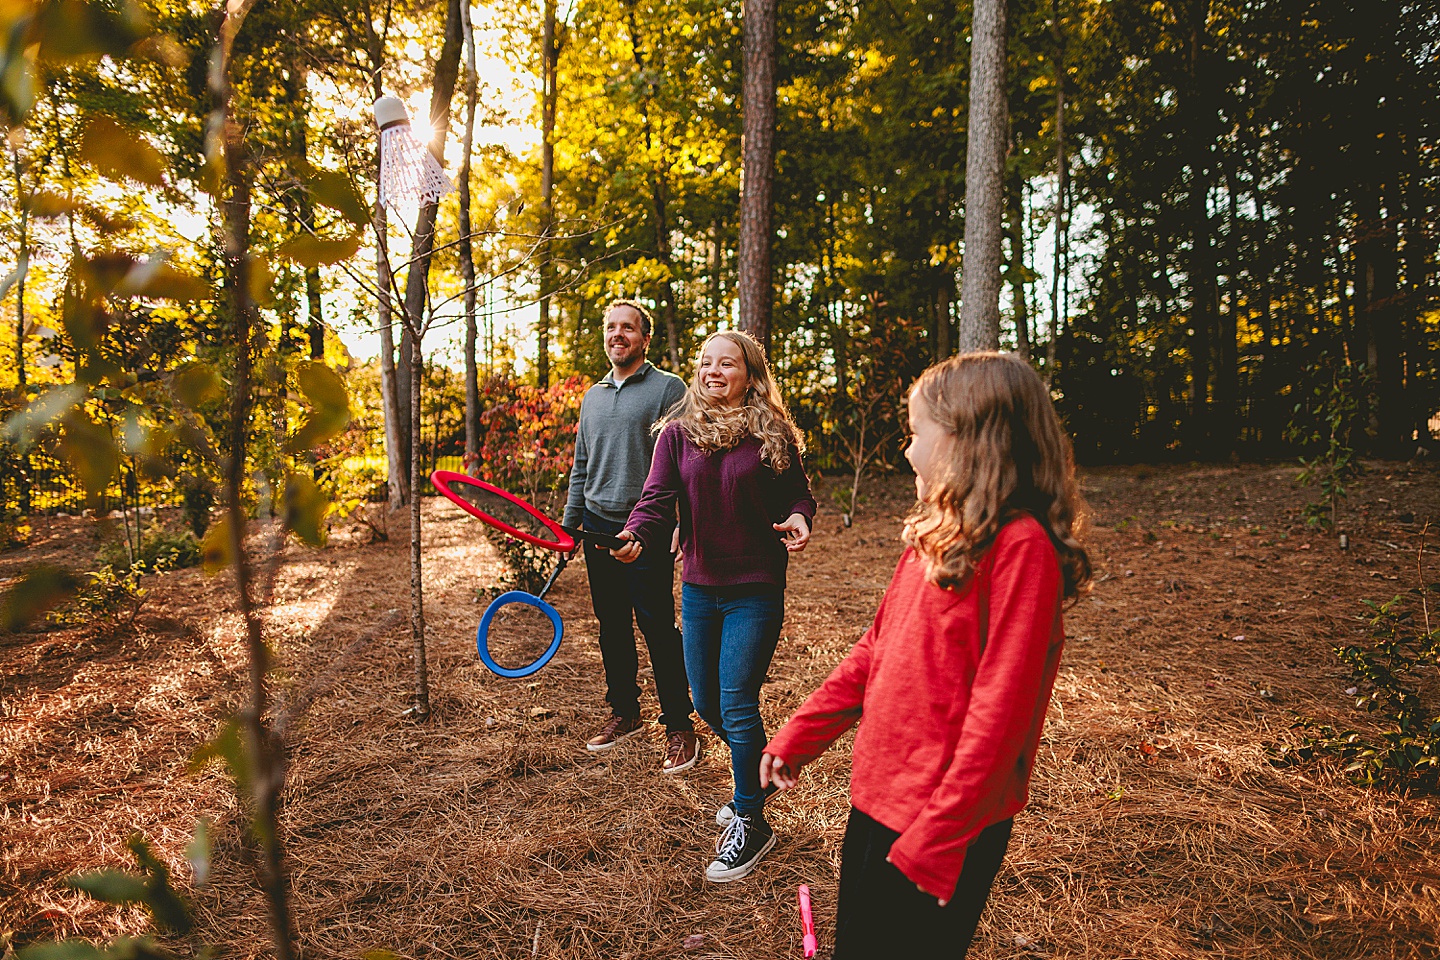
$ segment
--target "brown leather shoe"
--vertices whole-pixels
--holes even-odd
[[[586,744],[587,751],[603,751],[612,748],[621,740],[639,733],[643,728],[643,722],[638,718],[628,718],[612,715],[597,734],[589,739]]]
[[[667,754],[661,770],[667,774],[676,774],[689,769],[697,763],[701,753],[699,737],[692,731],[674,731],[667,734]]]

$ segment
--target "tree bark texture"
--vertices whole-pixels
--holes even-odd
[[[1188,341],[1191,367],[1189,394],[1190,405],[1188,430],[1191,448],[1208,456],[1213,454],[1213,430],[1210,422],[1209,395],[1211,380],[1211,354],[1218,327],[1218,304],[1213,232],[1208,209],[1212,119],[1204,105],[1205,85],[1208,79],[1205,44],[1208,0],[1191,0],[1189,34],[1189,86],[1182,104],[1182,113],[1189,119],[1190,167],[1189,211],[1191,240],[1187,268],[1191,297],[1191,309]]]
[[[1067,248],[1068,242],[1068,158],[1066,152],[1065,126],[1066,104],[1066,39],[1056,0],[1051,1],[1051,33],[1055,48],[1054,56],[1056,92],[1055,127],[1056,155],[1056,194],[1054,220],[1056,234],[1054,245],[1051,282],[1051,323],[1046,351],[1044,375],[1047,386],[1054,381],[1058,357],[1058,344],[1064,328],[1066,307],[1061,298],[1061,271],[1068,268]]]
[[[466,60],[465,95],[465,132],[459,182],[460,267],[464,286],[464,299],[465,453],[469,459],[477,454],[480,415],[478,382],[476,309],[477,305],[477,288],[472,237],[471,188],[472,146],[478,95],[478,79],[475,40],[468,2],[462,2],[461,10]]]
[[[1024,181],[1018,169],[1007,178],[1007,217],[1010,255],[1006,274],[1011,290],[1016,337],[1016,352],[1028,361],[1031,357],[1027,288],[1028,267],[1026,261],[1024,194]]]
[[[1006,76],[1006,0],[975,0],[972,32],[966,179],[964,251],[959,340],[960,352],[999,349],[999,299],[1001,283],[1001,244],[1004,203],[1003,179],[1006,149],[1009,139]]]
[[[242,497],[250,419],[251,338],[259,314],[250,294],[249,261],[250,251],[251,171],[242,128],[231,115],[230,50],[246,15],[253,6],[253,0],[232,8],[221,21],[217,57],[219,68],[212,75],[213,110],[222,120],[226,192],[221,204],[225,291],[235,350],[226,472],[229,537],[239,609],[245,629],[249,671],[250,700],[238,716],[245,734],[250,766],[251,833],[261,849],[257,865],[266,902],[277,960],[294,960],[296,950],[277,815],[285,777],[285,759],[282,741],[267,722],[269,653],[252,595],[251,573],[244,546],[247,518]]]
[[[557,105],[558,62],[556,39],[556,0],[544,0],[541,52],[542,56],[542,167],[541,171],[542,235],[539,263],[540,295],[537,328],[537,385],[542,389],[548,388],[550,379],[549,349],[551,297],[554,285],[552,238],[554,227],[554,133]]]
[[[738,272],[739,328],[755,337],[769,354],[773,300],[771,264],[772,248],[772,202],[776,105],[776,32],[777,0],[744,0],[742,7],[743,78],[742,83],[742,176],[739,219]]]
[[[418,346],[417,339],[423,332],[428,302],[428,278],[434,246],[438,203],[424,204],[418,213],[406,282],[400,351],[402,369],[410,369]],[[443,148],[448,134],[451,101],[458,78],[463,45],[461,26],[460,0],[448,0],[442,48],[435,67],[430,116],[434,137],[429,146],[435,157],[443,163]],[[396,379],[401,410],[408,409],[414,402],[409,395],[413,379],[401,377]],[[408,453],[415,440],[407,426],[402,437],[402,449]]]

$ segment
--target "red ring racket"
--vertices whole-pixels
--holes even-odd
[[[564,635],[563,622],[557,610],[543,599],[563,569],[579,538],[609,549],[618,549],[627,541],[590,531],[572,530],[554,522],[528,502],[493,485],[459,472],[436,470],[430,477],[436,489],[471,515],[512,537],[559,553],[559,560],[538,594],[512,590],[494,599],[486,610],[477,629],[477,651],[483,664],[497,675],[509,678],[525,677],[539,670],[557,653]],[[507,663],[522,660],[516,667]]]
[[[525,500],[494,485],[460,472],[436,469],[431,475],[431,482],[439,492],[473,516],[511,536],[538,546],[566,553],[573,551],[577,540],[584,540],[609,549],[620,549],[627,542],[611,535],[565,527],[551,519]]]

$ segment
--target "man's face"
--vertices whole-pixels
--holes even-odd
[[[606,354],[613,366],[623,369],[643,360],[651,337],[642,332],[642,319],[637,310],[623,305],[610,310],[606,317],[604,327],[604,337]]]

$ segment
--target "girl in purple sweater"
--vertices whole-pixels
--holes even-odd
[[[677,508],[682,555],[682,630],[686,669],[696,710],[731,749],[734,797],[715,814],[723,830],[705,878],[719,883],[746,876],[775,844],[774,833],[762,815],[766,795],[759,784],[759,761],[766,742],[758,695],[781,633],[787,554],[805,549],[816,507],[800,458],[804,441],[788,414],[758,343],[745,332],[722,331],[707,337],[685,398],[658,426],[659,431],[650,473],[621,537],[633,541],[613,554],[630,563],[645,549],[665,549]]]

